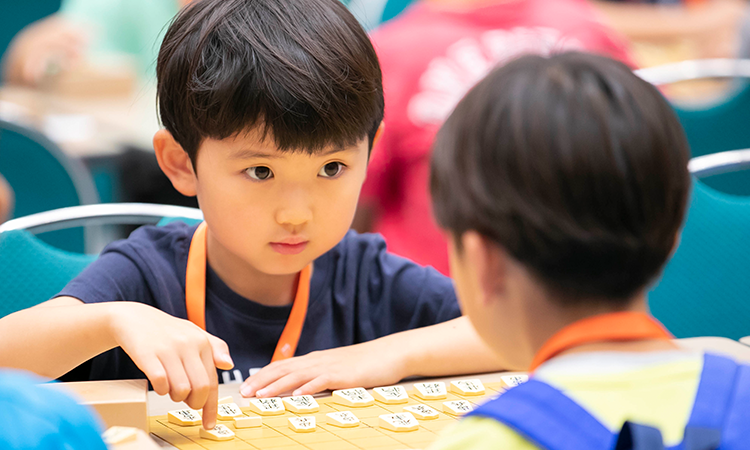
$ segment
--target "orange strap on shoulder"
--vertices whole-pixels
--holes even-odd
[[[206,222],[202,222],[197,228],[192,238],[189,250],[186,274],[186,300],[187,318],[201,329],[206,330],[205,319],[206,266],[206,237],[207,227]]]
[[[659,323],[647,314],[642,312],[616,312],[593,316],[577,321],[563,328],[548,339],[535,356],[529,370],[533,371],[543,363],[564,351],[580,345],[598,342],[649,340],[669,340],[674,337]]]
[[[206,248],[207,226],[204,221],[197,228],[192,238],[189,250],[186,274],[186,301],[187,319],[206,331],[205,318],[206,276]],[[296,295],[289,318],[280,338],[273,355],[272,361],[290,358],[295,354],[301,334],[305,319],[309,300],[309,291],[312,268],[311,263],[300,271]]]

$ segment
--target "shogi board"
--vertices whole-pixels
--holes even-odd
[[[261,449],[284,450],[332,450],[367,449],[388,450],[425,448],[436,439],[439,432],[459,419],[443,412],[443,402],[454,400],[467,400],[475,407],[502,391],[506,386],[502,383],[484,383],[486,393],[482,396],[463,396],[449,392],[446,399],[425,401],[414,398],[412,390],[407,389],[409,396],[408,403],[388,405],[377,402],[373,406],[358,408],[335,404],[330,396],[316,398],[321,410],[313,414],[297,414],[287,411],[283,415],[262,417],[263,425],[259,428],[236,429],[231,421],[220,421],[235,432],[236,438],[222,443],[199,438],[199,426],[182,427],[168,422],[166,416],[150,416],[150,432],[181,450],[248,450]],[[431,406],[439,412],[439,417],[431,420],[419,420],[419,430],[404,432],[394,432],[379,427],[379,415],[405,412],[403,407],[422,403]],[[351,411],[361,420],[360,426],[353,428],[340,428],[326,423],[326,412]],[[317,429],[310,433],[297,433],[288,427],[288,417],[312,415],[316,417]],[[242,412],[249,416],[257,415],[244,406]],[[409,388],[410,383],[401,383],[405,387]]]

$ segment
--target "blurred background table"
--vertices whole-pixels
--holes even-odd
[[[127,95],[97,96],[74,96],[15,86],[2,86],[0,90],[0,118],[33,127],[53,140],[69,155],[81,158],[91,158],[116,155],[129,148],[140,149],[146,151],[152,151],[151,139],[159,127],[157,116],[155,88],[150,86],[137,89]]]

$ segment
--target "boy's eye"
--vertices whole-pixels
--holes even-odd
[[[343,170],[344,166],[341,162],[332,162],[328,163],[322,167],[319,173],[319,177],[320,176],[331,178],[339,174]]]
[[[269,167],[263,166],[254,166],[256,167],[251,167],[246,170],[246,172],[251,178],[262,181],[269,179],[273,177],[273,173]]]

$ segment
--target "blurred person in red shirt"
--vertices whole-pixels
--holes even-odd
[[[372,39],[381,62],[386,106],[383,137],[373,151],[354,226],[358,231],[377,231],[385,237],[389,250],[423,265],[431,265],[444,274],[449,273],[446,243],[433,218],[428,191],[430,148],[437,130],[466,92],[496,65],[503,64],[523,54],[533,53],[542,55],[569,50],[589,51],[602,54],[630,63],[627,45],[621,37],[600,22],[592,6],[586,0],[423,0],[412,5],[399,16],[373,32]]]

